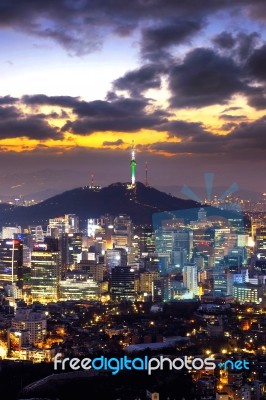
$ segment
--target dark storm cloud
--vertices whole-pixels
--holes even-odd
[[[189,154],[193,155],[202,154],[218,154],[224,153],[223,146],[223,140],[220,140],[213,135],[215,137],[209,137],[208,140],[193,140],[178,142],[161,142],[155,143],[149,146],[149,149],[157,151],[170,153],[175,154]]]
[[[234,128],[237,127],[237,124],[232,122],[228,122],[230,123],[226,123],[221,126],[220,129],[224,131],[230,131]]]
[[[127,72],[123,77],[121,77],[114,81],[113,86],[115,90],[123,90],[130,91],[131,95],[136,96],[141,93],[149,89],[160,89],[161,85],[161,73],[164,72],[164,67],[154,64],[149,65],[145,65],[140,68],[139,69]]]
[[[231,33],[225,31],[223,32],[222,32],[213,38],[213,40],[212,40],[214,44],[223,49],[232,49],[235,45],[236,41],[234,37],[233,37]]]
[[[185,19],[181,18],[167,21],[167,23],[161,24],[158,26],[149,27],[142,30],[141,50],[144,57],[154,59],[154,53],[158,54],[158,51],[162,50],[171,46],[180,44],[193,35],[201,30],[202,24],[200,20]]]
[[[24,95],[22,98],[22,102],[27,105],[37,106],[40,105],[45,105],[58,106],[68,108],[72,108],[76,106],[80,102],[79,97],[63,96],[48,96],[44,94],[37,94],[35,95]]]
[[[265,2],[262,0],[257,0],[253,5],[251,1],[251,3],[248,9],[248,12],[249,16],[256,20],[260,20],[265,21],[266,19],[266,13]]]
[[[254,49],[257,45],[259,41],[260,36],[259,33],[255,32],[248,34],[242,32],[237,35],[237,50],[240,61],[241,60],[245,61],[252,53]]]
[[[243,91],[245,87],[241,80],[241,70],[235,62],[230,58],[219,55],[210,49],[202,48],[198,48],[188,52],[183,62],[179,65],[174,66],[170,72],[169,81],[169,86],[172,95],[170,104],[174,107],[202,107],[217,104],[225,104],[233,94]]]
[[[249,80],[251,84],[247,93],[248,101],[249,105],[259,110],[266,108],[266,47],[266,43],[264,45],[254,50],[248,59],[245,66],[245,71]]]
[[[4,107],[0,106],[0,121],[3,121],[7,119],[11,119],[18,118],[21,114],[19,110],[15,107],[13,106],[8,107]]]
[[[118,118],[106,117],[102,119],[94,118],[82,118],[75,121],[68,121],[62,129],[63,132],[68,131],[75,134],[88,135],[97,132],[115,131],[118,132],[134,132],[144,128],[149,129],[154,128],[162,122],[160,118],[156,114],[146,115],[141,115],[137,118],[129,114],[122,118]]]
[[[266,108],[266,90],[262,87],[255,87],[248,96],[248,101],[249,105],[253,107],[258,110],[261,110]]]
[[[229,121],[234,121],[246,119],[246,116],[244,115],[236,115],[224,114],[219,117],[221,119],[223,119]]]
[[[19,99],[17,98],[12,97],[8,95],[6,96],[4,96],[0,97],[0,105],[4,105],[13,104],[17,102],[18,102]]]
[[[251,153],[252,156],[252,151],[255,153],[262,151],[264,154],[266,143],[266,134],[265,136],[266,128],[266,114],[263,117],[251,123],[243,122],[238,125],[229,137],[232,139],[230,145],[231,149],[236,149],[239,147],[242,151],[244,150]]]
[[[252,53],[258,44],[260,36],[258,32],[252,32],[248,34],[241,32],[233,36],[233,34],[229,32],[223,31],[212,39],[213,44],[224,54],[227,56],[231,56],[234,59],[241,62],[246,61],[247,59]]]
[[[121,139],[119,139],[115,141],[105,141],[101,144],[104,146],[118,146],[124,144],[124,141]]]
[[[48,123],[41,118],[34,116],[30,116],[22,118],[12,119],[14,118],[6,119],[2,119],[0,114],[0,139],[10,138],[14,138],[27,137],[31,139],[44,140],[52,138],[56,140],[61,139],[61,135],[56,128],[51,127]]]
[[[147,146],[149,150],[166,152],[174,154],[190,154],[194,156],[198,154],[223,155],[229,159],[245,159],[248,155],[249,159],[264,160],[265,156],[266,137],[265,133],[266,129],[266,115],[261,118],[251,123],[246,122],[242,122],[238,124],[234,124],[230,126],[231,132],[227,135],[215,135],[208,132],[196,133],[185,136],[183,136],[181,142],[160,142]]]
[[[70,132],[84,135],[92,133],[96,131],[118,131],[133,132],[139,129],[146,128],[155,128],[161,124],[167,122],[167,118],[171,115],[169,112],[159,109],[154,108],[151,100],[142,97],[134,98],[129,98],[119,97],[113,92],[108,95],[113,100],[97,100],[89,102],[79,100],[79,98],[67,96],[48,96],[41,94],[38,95],[24,96],[22,100],[25,104],[34,106],[45,105],[57,106],[71,108],[72,113],[76,116],[74,120],[68,120],[62,128],[62,132],[70,131]],[[45,117],[58,118],[58,114],[55,112],[49,115],[41,114],[36,114],[40,119]],[[67,115],[63,112],[62,118],[67,118]]]
[[[233,107],[228,107],[223,110],[222,112],[224,113],[225,112],[238,110],[242,109],[242,107],[236,106],[231,106]]]
[[[169,138],[176,137],[183,138],[187,138],[191,136],[198,136],[208,132],[204,129],[204,127],[201,123],[197,122],[189,122],[180,120],[176,120],[174,121],[170,121],[162,124],[159,128],[160,131],[166,131],[168,132],[168,136]]]
[[[77,107],[72,110],[77,116],[75,121],[69,121],[63,126],[62,131],[69,131],[73,133],[84,135],[99,131],[108,131],[133,132],[143,128],[154,128],[167,121],[167,118],[170,114],[165,111],[158,109],[148,111],[147,108],[152,106],[148,99],[140,98],[136,99],[124,98],[119,98],[112,102],[99,100],[90,102],[80,102]]]
[[[137,27],[149,26],[150,22],[156,21],[161,32],[149,32],[145,47],[153,47],[155,37],[160,39],[160,46],[170,46],[175,36],[175,41],[188,36],[187,29],[192,33],[197,31],[197,26],[192,24],[190,28],[184,28],[180,25],[179,29],[172,27],[172,35],[169,34],[170,30],[163,31],[162,21],[170,28],[172,19],[188,21],[198,21],[219,10],[232,9],[236,12],[238,6],[250,6],[250,0],[237,0],[233,1],[223,0],[202,0],[199,7],[199,0],[178,1],[174,0],[144,0],[134,1],[112,0],[99,1],[91,0],[16,0],[10,1],[0,0],[0,26],[15,28],[40,37],[53,40],[73,54],[85,54],[98,49],[106,36],[113,32],[121,36],[129,35]],[[257,10],[265,5],[262,0],[258,0],[252,7],[252,15],[256,14]]]
[[[96,118],[105,117],[122,118],[127,116],[131,111],[133,115],[137,115],[138,112],[142,112],[148,104],[148,100],[143,98],[139,99],[123,98],[119,98],[116,100],[111,102],[107,101],[99,100],[88,102],[83,101],[79,102],[73,110],[79,117],[94,117]]]
[[[259,48],[254,50],[254,51],[250,57],[247,62],[247,71],[250,75],[250,76],[256,80],[264,82],[266,81],[266,44],[265,44]]]

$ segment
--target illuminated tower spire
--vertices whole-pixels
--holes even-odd
[[[135,150],[134,141],[132,142],[131,157],[130,165],[131,169],[131,182],[132,186],[135,186],[135,175],[136,165],[135,154]]]

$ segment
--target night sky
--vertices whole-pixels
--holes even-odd
[[[137,150],[137,180],[144,181],[146,160],[149,168],[148,178],[151,185],[167,190],[174,185],[178,189],[184,184],[193,187],[204,185],[204,172],[214,172],[216,187],[226,187],[235,181],[240,188],[262,193],[266,191],[265,175],[266,157],[266,0],[55,0],[0,0],[0,197],[26,195],[47,197],[54,192],[88,184],[92,173],[96,184],[105,186],[113,182],[130,180],[130,147],[133,139]]]

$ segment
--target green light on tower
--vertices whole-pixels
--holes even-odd
[[[135,150],[134,143],[132,144],[131,157],[130,165],[131,169],[131,184],[134,185],[135,185],[136,180],[135,179],[136,164],[135,155]]]

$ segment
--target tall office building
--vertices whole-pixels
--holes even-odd
[[[66,234],[62,234],[61,238],[59,239],[60,243],[60,247],[62,259],[62,269],[64,270],[70,267],[76,267],[81,257],[82,249],[82,234],[78,233],[64,233]]]
[[[23,258],[23,244],[20,240],[14,239],[2,239],[0,242],[0,284],[1,286],[15,282],[20,286],[22,285],[21,276],[22,272]]]
[[[193,243],[193,231],[189,229],[178,229],[170,228],[168,229],[164,228],[160,229],[156,232],[156,250],[161,263],[163,264],[161,269],[162,273],[169,273],[173,269],[180,268],[182,263],[190,261],[192,255]],[[169,261],[165,263],[167,256],[169,257]]]
[[[43,229],[41,225],[37,226],[29,226],[28,230],[30,235],[31,235],[33,243],[34,242],[43,242],[44,238],[44,234]]]
[[[124,267],[114,267],[111,272],[111,296],[113,300],[123,300],[121,299],[130,300],[135,300],[135,292],[134,288],[135,276],[134,270],[127,266]]]
[[[110,249],[106,251],[106,257],[105,255],[106,261],[106,266],[109,273],[111,273],[112,269],[116,267],[126,267],[127,265],[127,253],[125,249],[123,248],[117,248],[113,249]]]
[[[112,236],[123,236],[127,237],[127,246],[130,246],[131,244],[132,237],[133,231],[133,225],[131,220],[129,216],[127,215],[120,215],[114,218],[114,235]]]
[[[158,302],[169,301],[171,298],[171,287],[170,276],[162,276],[153,281],[153,290],[152,297],[154,302]]]
[[[49,219],[49,223],[47,229],[47,235],[52,237],[59,238],[62,234],[69,233],[77,233],[79,230],[79,221],[78,217],[74,214],[65,214],[64,216],[55,218]]]
[[[192,264],[187,264],[184,266],[183,273],[183,281],[184,285],[189,291],[193,296],[197,296],[199,294],[198,283],[198,270],[196,265],[191,263]]]
[[[150,253],[154,253],[155,249],[155,236],[153,230],[149,228],[142,228],[140,234],[139,243],[140,251],[140,255],[142,256],[147,255]]]
[[[259,259],[261,260],[264,259],[265,261],[266,257],[266,227],[263,227],[256,229],[255,242],[255,249]]]
[[[43,303],[49,303],[47,302],[57,301],[59,296],[59,282],[61,273],[60,262],[60,255],[59,251],[48,250],[48,244],[36,244],[33,250],[31,258],[31,292],[33,301],[39,301]]]
[[[216,265],[211,271],[212,291],[214,296],[219,297],[223,297],[230,293],[230,276],[225,269],[225,267],[221,265]]]
[[[159,278],[159,273],[157,272],[143,272],[141,273],[140,274],[140,281],[139,288],[141,293],[153,294],[154,286],[154,281]]]

